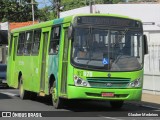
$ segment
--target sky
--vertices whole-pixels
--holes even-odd
[[[35,0],[39,3],[38,8],[42,8],[51,4],[49,1],[50,0]]]

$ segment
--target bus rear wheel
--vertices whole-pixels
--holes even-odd
[[[110,104],[112,108],[119,109],[123,106],[124,101],[110,101]]]
[[[23,99],[27,99],[29,96],[29,92],[25,90],[24,89],[22,77],[21,76],[19,86],[19,90],[20,98]]]
[[[57,94],[56,83],[54,80],[53,87],[51,87],[52,95],[52,101],[54,108],[59,109],[60,107],[61,109],[63,105],[63,101],[61,97],[60,99]]]

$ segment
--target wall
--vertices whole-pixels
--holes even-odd
[[[144,64],[145,62],[144,69],[144,83],[143,88],[145,93],[159,94],[160,96],[160,31],[149,31],[147,32],[143,32],[147,35],[149,50],[149,54],[147,55],[145,55],[145,59]]]

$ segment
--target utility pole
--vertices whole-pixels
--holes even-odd
[[[90,8],[90,13],[93,13],[93,7],[92,4],[93,6],[93,2],[94,1],[90,0],[89,4]]]
[[[33,25],[35,20],[34,15],[34,5],[33,0],[31,1],[32,9],[32,17]]]
[[[35,20],[34,13],[34,4],[38,4],[33,2],[35,1],[31,0],[31,3],[27,3],[26,5],[32,5],[32,19],[33,25]],[[24,4],[25,5],[23,2],[25,2],[23,0],[19,0],[19,4],[22,5]]]
[[[55,4],[56,17],[59,18],[60,16],[60,6],[61,0],[53,0]]]

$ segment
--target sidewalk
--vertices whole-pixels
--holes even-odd
[[[160,104],[160,95],[156,95],[147,93],[143,93],[142,96],[142,101],[149,102],[153,103]]]

